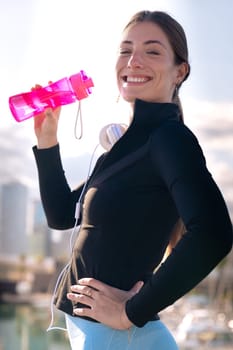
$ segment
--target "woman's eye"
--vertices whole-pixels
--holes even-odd
[[[149,50],[148,49],[147,54],[154,55],[158,55],[161,54],[157,51],[153,50]]]
[[[120,55],[127,55],[131,54],[131,50],[127,49],[120,49],[119,52]]]

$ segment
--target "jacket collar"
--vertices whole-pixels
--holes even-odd
[[[156,103],[146,102],[142,100],[136,99],[134,109],[133,118],[130,127],[145,127],[151,129],[151,130],[158,126],[162,123],[169,120],[175,120],[180,121],[180,113],[179,109],[177,105],[173,103]]]

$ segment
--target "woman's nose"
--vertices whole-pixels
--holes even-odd
[[[135,53],[131,55],[128,61],[128,67],[131,68],[141,68],[143,66],[143,62],[142,58],[139,54]]]

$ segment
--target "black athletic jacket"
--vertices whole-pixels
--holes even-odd
[[[145,284],[138,294],[131,298],[126,305],[126,311],[129,318],[134,324],[140,327],[153,318],[160,311],[173,303],[200,282],[232,249],[232,224],[223,198],[217,186],[206,167],[205,159],[197,139],[189,129],[179,121],[178,106],[170,103],[149,103],[136,100],[133,121],[126,132],[110,151],[102,155],[97,162],[82,198],[82,218],[80,232],[74,246],[71,264],[64,274],[59,286],[55,301],[57,307],[67,313],[72,314],[73,304],[65,297],[71,284],[76,284],[78,279],[84,277],[93,277],[120,289],[129,290],[138,280],[143,280]],[[59,145],[51,148],[40,150],[33,148],[37,163],[41,196],[49,227],[56,229],[68,229],[74,225],[75,206],[81,194],[82,186],[72,192],[67,183],[60,159]],[[160,265],[173,228],[180,216],[186,226],[186,232],[169,257]]]

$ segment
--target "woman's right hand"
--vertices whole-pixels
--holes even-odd
[[[58,142],[57,137],[58,123],[61,110],[61,107],[57,107],[56,109],[48,108],[45,111],[38,115],[34,117],[34,128],[35,134],[37,138],[37,145],[39,149],[48,148],[55,146]],[[32,90],[36,89],[40,87],[41,86],[37,85]]]

